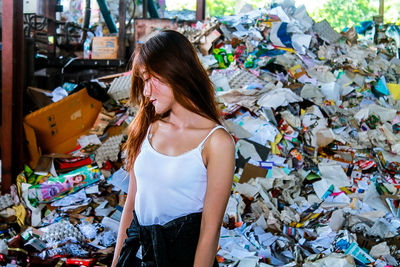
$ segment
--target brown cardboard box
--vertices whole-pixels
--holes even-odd
[[[92,49],[92,59],[117,59],[118,55],[118,38],[114,36],[110,37],[95,37],[93,38]]]
[[[51,91],[37,88],[33,87],[28,87],[27,89],[27,93],[30,97],[34,103],[38,108],[41,108],[50,104],[53,103],[51,97],[46,94],[51,94]]]
[[[28,115],[24,119],[24,127],[30,159],[29,165],[33,168],[35,168],[41,155],[53,153],[64,153],[73,150],[77,145],[77,139],[82,135],[86,134],[93,125],[102,107],[102,103],[94,99],[88,95],[86,89],[82,90],[63,99],[38,110]]]

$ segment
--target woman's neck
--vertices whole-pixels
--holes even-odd
[[[178,128],[182,129],[187,128],[200,127],[204,126],[207,129],[210,123],[210,120],[204,117],[185,108],[181,105],[177,103],[172,107],[172,108],[169,114],[165,119],[165,121],[173,125]]]

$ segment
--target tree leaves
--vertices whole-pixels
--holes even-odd
[[[372,4],[370,0],[328,0],[323,4],[322,8],[317,9],[312,15],[313,18],[318,21],[325,19],[327,19],[333,28],[340,32],[347,27],[351,27],[356,24],[356,25],[363,21],[372,20],[374,15],[378,15],[378,8]]]

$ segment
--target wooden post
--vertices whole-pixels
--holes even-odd
[[[48,22],[47,30],[48,38],[48,48],[49,54],[47,55],[51,55],[53,57],[57,56],[56,55],[56,10],[57,2],[54,0],[44,0],[44,8],[43,12]]]
[[[380,0],[379,3],[379,16],[383,17],[382,18],[383,20],[384,16],[384,0]]]
[[[24,59],[23,24],[23,0],[3,0],[2,37],[2,131],[1,154],[2,164],[2,178],[1,189],[2,193],[9,192],[12,183],[18,172],[22,170],[23,146],[24,141],[22,128],[23,116]]]
[[[143,9],[142,16],[143,18],[147,18],[148,8],[148,0],[144,0],[142,1]]]
[[[119,0],[119,37],[118,56],[120,60],[125,60],[125,54],[126,48],[125,49],[126,30],[125,26],[126,22],[126,0]]]
[[[205,18],[205,14],[206,0],[197,0],[196,11],[196,20],[204,20]]]

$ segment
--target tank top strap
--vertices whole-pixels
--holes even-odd
[[[152,124],[150,124],[147,130],[146,137],[147,139],[149,135],[152,127]]]
[[[227,131],[222,125],[218,125],[212,129],[209,133],[203,140],[199,145],[198,148],[200,148],[201,151],[204,147],[204,145],[207,140],[212,134],[214,132],[218,129],[222,128],[223,129],[226,131]]]
[[[149,136],[151,129],[152,124],[150,124],[147,130],[147,132],[141,146],[141,149],[145,147],[150,145],[149,140]]]

